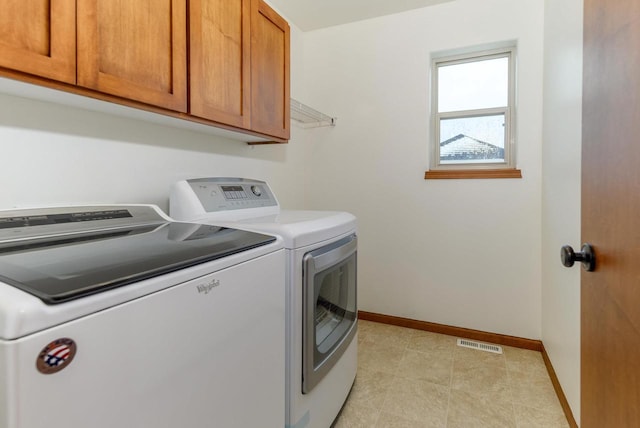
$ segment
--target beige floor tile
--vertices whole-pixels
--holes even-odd
[[[394,380],[394,375],[386,373],[368,370],[363,368],[359,368],[354,385],[349,396],[349,401],[355,404],[362,405],[367,405],[377,409],[381,408],[384,402],[386,395]]]
[[[544,377],[548,377],[548,373],[544,361],[540,352],[504,346],[503,348],[508,371],[517,371],[526,372]]]
[[[339,416],[332,426],[331,428],[371,428],[376,426],[380,411],[369,406],[354,404],[349,399],[344,406]]]
[[[470,365],[466,364],[462,364],[458,361],[454,359],[451,388],[455,390],[484,395],[499,400],[510,400],[511,392],[506,368],[497,366],[491,364],[484,366],[477,364]]]
[[[375,329],[376,327],[379,323],[363,320],[358,320],[358,324],[357,327],[359,335],[365,335]]]
[[[417,421],[409,419],[388,413],[382,412],[375,427],[376,428],[429,428],[434,426],[428,421]],[[443,428],[446,426],[442,425]]]
[[[497,354],[480,350],[467,348],[456,346],[454,352],[454,362],[457,367],[471,368],[476,367],[483,367],[506,368],[505,354]]]
[[[363,369],[391,374],[395,374],[399,364],[404,354],[404,349],[399,347],[394,347],[372,342],[363,341],[359,343],[358,356],[358,367]]]
[[[426,427],[436,427],[440,428],[444,426],[446,422],[446,413],[449,393],[448,388],[425,381],[396,378],[387,395],[382,410],[385,413],[425,424]]]
[[[513,406],[509,400],[497,400],[491,397],[462,391],[452,390],[449,403],[447,422],[447,428],[516,428],[516,423]]]
[[[452,355],[456,347],[456,338],[450,336],[424,331],[414,330],[407,347],[413,350],[423,352],[432,352],[434,351],[444,353],[448,353]]]
[[[559,414],[555,412],[548,412],[524,406],[515,405],[514,407],[516,418],[518,428],[569,428],[569,425],[564,414]]]
[[[513,393],[512,399],[515,405],[520,405],[544,411],[555,414],[563,414],[561,406],[550,379],[547,377],[541,377],[533,373],[514,371],[509,373],[509,379],[510,387]]]
[[[420,352],[409,349],[406,349],[397,369],[396,375],[403,378],[424,380],[448,387],[450,386],[453,363],[452,353],[438,351],[424,352]]]
[[[407,346],[412,335],[412,330],[396,326],[377,323],[371,323],[371,325],[367,326],[363,334],[362,342],[368,342],[380,345],[390,346],[404,348]]]

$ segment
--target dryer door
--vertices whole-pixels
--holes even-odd
[[[313,389],[338,361],[355,335],[357,322],[357,304],[356,300],[357,290],[357,239],[354,234],[343,239],[306,254],[303,260],[303,275],[304,279],[303,296],[303,371],[302,393],[308,393]]]

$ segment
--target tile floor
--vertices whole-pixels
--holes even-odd
[[[502,355],[456,346],[456,337],[359,320],[358,372],[352,392],[332,428],[499,428],[503,427],[524,428],[542,427],[546,428],[569,427],[546,370],[541,353],[504,346]]]

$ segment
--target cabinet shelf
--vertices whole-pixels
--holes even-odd
[[[292,98],[290,101],[290,105],[291,119],[295,121],[300,126],[304,128],[309,128],[327,126],[335,126],[337,118],[329,116],[314,109]]]

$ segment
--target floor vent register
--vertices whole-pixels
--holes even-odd
[[[457,339],[457,345],[461,347],[469,348],[498,354],[502,354],[503,352],[502,347],[500,346],[478,342],[466,339]]]

